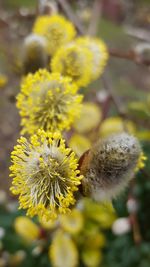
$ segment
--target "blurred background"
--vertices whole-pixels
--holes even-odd
[[[11,181],[9,177],[10,154],[19,136],[20,126],[20,118],[15,105],[16,96],[19,91],[22,74],[22,53],[24,38],[30,33],[35,19],[39,14],[46,13],[50,15],[58,12],[68,17],[63,8],[64,1],[32,0],[0,0],[0,7],[0,142],[0,267],[7,266],[59,266],[72,267],[76,266],[103,267],[150,267],[150,212],[149,208],[150,198],[150,163],[147,159],[144,169],[136,174],[136,178],[127,190],[117,199],[113,201],[113,206],[93,203],[89,200],[82,201],[70,216],[64,217],[57,222],[47,225],[35,220],[26,219],[25,213],[17,210],[17,200],[10,194],[9,189]],[[70,132],[69,139],[70,145],[79,157],[91,146],[95,139],[95,130],[99,137],[104,137],[114,132],[121,132],[125,128],[131,133],[138,137],[142,145],[145,154],[149,159],[150,151],[150,17],[150,0],[101,0],[97,1],[85,0],[68,0],[67,2],[84,28],[86,33],[92,34],[103,39],[109,48],[110,57],[105,76],[93,83],[88,87],[80,90],[85,96],[84,111],[80,119]],[[64,244],[64,252],[61,248],[60,244]],[[73,221],[76,226],[71,226]],[[63,232],[67,233],[67,239]]]

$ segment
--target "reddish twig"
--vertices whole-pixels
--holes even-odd
[[[137,215],[136,213],[132,213],[131,215],[130,213],[130,220],[132,225],[133,235],[134,242],[137,246],[138,245],[142,242],[142,237],[140,232],[140,228],[138,220]]]
[[[130,186],[129,194],[128,197],[128,201],[132,201],[133,203],[131,206],[127,203],[128,210],[130,215],[129,216],[132,227],[133,235],[133,239],[135,244],[138,245],[142,242],[142,236],[139,223],[138,219],[137,210],[137,206],[136,208],[137,202],[137,200],[135,196],[134,197],[134,192],[135,180],[132,180]],[[132,206],[133,204],[133,208]]]
[[[129,60],[135,62],[137,64],[141,64],[146,66],[150,66],[150,59],[146,59],[144,58],[139,54],[137,54],[134,50],[126,51],[128,52],[120,51],[117,49],[109,49],[111,48],[108,49],[109,53],[110,56],[119,58]]]

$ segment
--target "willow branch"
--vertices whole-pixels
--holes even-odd
[[[140,54],[136,53],[134,50],[126,51],[128,52],[122,51],[117,50],[119,49],[109,49],[111,48],[108,49],[109,53],[110,56],[119,58],[128,60],[132,61],[137,64],[141,64],[146,66],[150,66],[150,59],[143,58]]]

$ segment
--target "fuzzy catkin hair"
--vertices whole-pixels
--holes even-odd
[[[32,73],[36,72],[39,68],[45,68],[48,60],[48,57],[46,53],[46,41],[44,37],[36,35],[37,34],[30,34],[25,38],[23,46],[22,57],[23,69],[23,73],[26,74],[30,72]]]
[[[141,151],[140,144],[136,138],[126,133],[122,133],[120,134],[116,134],[109,137],[101,140],[95,144],[95,145],[87,154],[83,159],[80,169],[82,174],[84,175],[84,179],[82,181],[82,185],[83,195],[91,197],[97,201],[101,201],[113,198],[117,196],[127,185],[129,181],[133,178],[135,170]]]

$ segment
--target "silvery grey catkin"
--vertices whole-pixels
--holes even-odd
[[[125,188],[129,181],[129,180],[133,178],[135,171],[141,152],[140,144],[136,138],[126,133],[122,133],[113,135],[96,143],[94,147],[83,157],[82,163],[80,167],[81,172],[84,176],[82,183],[82,190],[84,195],[92,198],[97,201],[109,200],[115,197]]]
[[[37,71],[40,68],[45,68],[48,60],[48,56],[46,52],[46,41],[44,37],[34,34],[30,34],[25,38],[23,46],[22,55],[23,70],[24,74],[28,74],[29,72],[33,73]]]

